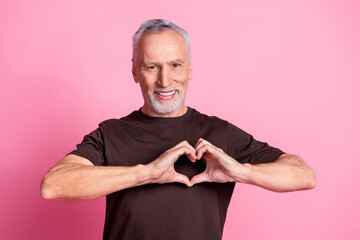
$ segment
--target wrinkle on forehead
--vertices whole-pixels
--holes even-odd
[[[184,62],[188,61],[189,57],[184,39],[176,32],[172,30],[164,30],[166,31],[153,33],[154,32],[144,34],[139,42],[139,46],[138,57],[142,59],[142,62],[167,62],[174,61],[178,59]]]

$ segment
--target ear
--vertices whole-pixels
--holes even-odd
[[[133,58],[132,61],[132,73],[135,83],[138,83],[139,82],[137,74],[136,69]]]
[[[193,67],[192,62],[190,62],[189,71],[189,80],[192,79],[193,71]]]

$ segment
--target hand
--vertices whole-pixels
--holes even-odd
[[[239,170],[243,171],[247,168],[228,155],[221,149],[213,145],[209,142],[201,138],[200,138],[195,146],[196,155],[196,159],[199,160],[203,157],[206,162],[206,170],[199,174],[194,176],[190,181],[191,186],[198,183],[205,182],[216,182],[220,183],[231,182],[239,181],[239,177],[240,173]]]
[[[187,176],[176,172],[174,168],[174,163],[178,160],[180,156],[184,154],[193,162],[197,161],[196,157],[195,150],[187,141],[183,141],[166,151],[157,158],[152,162],[147,165],[150,169],[151,177],[153,183],[159,183],[161,184],[166,183],[179,182],[191,187],[190,182]]]

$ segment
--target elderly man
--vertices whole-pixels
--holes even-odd
[[[256,140],[250,135],[226,121],[200,113],[184,104],[189,79],[191,79],[193,67],[191,62],[189,38],[185,31],[171,22],[159,19],[155,19],[143,23],[133,38],[133,75],[135,82],[140,84],[144,102],[141,108],[120,119],[113,119],[102,122],[96,130],[85,136],[81,144],[77,145],[77,149],[66,156],[47,173],[42,182],[41,193],[45,199],[92,199],[106,195],[106,217],[104,231],[104,239],[205,239],[221,239],[228,205],[236,182],[251,184],[278,192],[312,189],[315,185],[315,174],[298,156],[286,154],[278,149]]]

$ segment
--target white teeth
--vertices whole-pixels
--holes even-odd
[[[169,96],[175,93],[176,90],[174,90],[170,92],[157,92],[159,95],[164,96]]]

